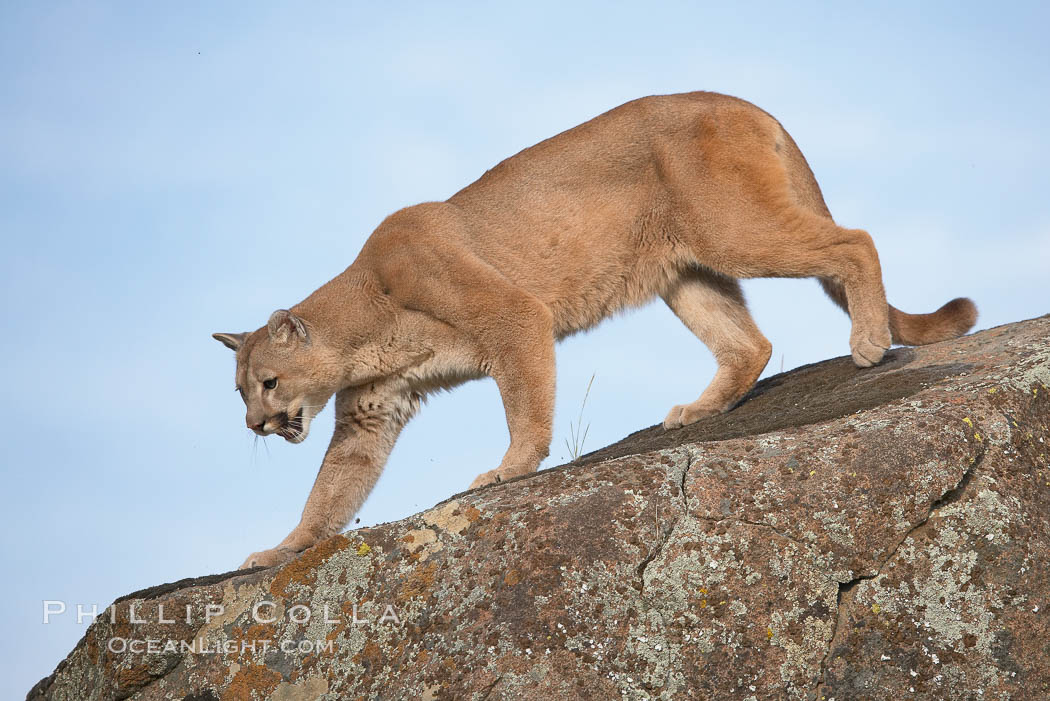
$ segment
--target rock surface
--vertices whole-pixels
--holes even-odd
[[[844,357],[765,379],[735,411],[673,432],[650,428],[572,464],[456,496],[415,517],[334,537],[282,567],[177,582],[126,596],[94,623],[72,653],[28,696],[55,699],[456,699],[833,698],[1020,699],[1050,696],[1050,315],[933,346],[894,350],[879,367],[859,371]],[[134,640],[154,641],[154,650],[120,650]]]

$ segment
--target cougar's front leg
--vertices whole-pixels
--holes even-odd
[[[390,296],[403,306],[437,321],[444,328],[450,329],[471,359],[472,370],[492,376],[500,389],[512,442],[498,468],[478,476],[472,483],[472,488],[534,471],[548,453],[552,433],[555,375],[554,346],[554,321],[551,311],[544,303],[466,247],[456,244],[471,240],[469,225],[461,219],[457,208],[440,210],[446,229],[438,245],[425,245],[427,237],[408,238],[375,259],[380,276],[390,290]]]
[[[498,468],[479,475],[471,484],[471,489],[535,471],[543,459],[548,455],[552,434],[556,374],[552,317],[548,309],[536,300],[526,298],[501,307],[500,319],[483,320],[491,334],[484,350],[488,361],[489,373],[497,383],[505,409],[511,443]]]
[[[305,505],[300,522],[276,548],[251,554],[241,567],[272,566],[288,561],[296,554],[341,531],[362,505],[378,480],[401,429],[419,408],[420,398],[404,388],[376,383],[358,388],[348,388],[337,393],[335,402],[336,422],[334,433],[316,480]]]

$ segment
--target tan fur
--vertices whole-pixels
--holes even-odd
[[[505,408],[512,443],[499,466],[475,479],[474,487],[534,471],[549,450],[554,402],[556,340],[594,325],[624,307],[644,304],[658,295],[715,355],[719,367],[712,383],[696,401],[672,408],[663,425],[671,429],[729,409],[748,391],[767,363],[772,348],[747,311],[737,277],[816,277],[852,318],[850,347],[857,366],[878,363],[891,343],[930,343],[966,333],[977,318],[972,302],[958,298],[931,315],[906,315],[886,303],[878,257],[868,233],[835,225],[802,153],[777,121],[746,101],[711,93],[691,93],[634,100],[505,160],[444,203],[426,203],[395,212],[376,229],[350,267],[289,311],[276,311],[267,326],[250,334],[216,334],[218,339],[237,351],[237,383],[244,391],[247,425],[262,434],[278,432],[291,441],[303,440],[313,417],[334,393],[337,427],[299,525],[277,548],[251,555],[244,565],[274,565],[345,527],[375,484],[398,434],[428,392],[487,375],[496,379]],[[267,390],[262,383],[274,379],[278,386]]]

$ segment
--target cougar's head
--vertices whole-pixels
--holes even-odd
[[[318,414],[335,390],[324,372],[326,365],[322,345],[312,338],[306,322],[288,310],[278,310],[272,314],[266,327],[250,333],[217,333],[212,336],[236,352],[236,388],[246,405],[246,425],[258,435],[276,434],[295,444],[306,438],[312,419]]]

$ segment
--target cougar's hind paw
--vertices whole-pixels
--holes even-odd
[[[686,407],[686,405],[675,405],[670,411],[663,422],[663,429],[668,430],[679,428],[683,425],[682,417],[683,411]]]
[[[250,569],[256,567],[273,567],[289,561],[294,557],[296,553],[290,550],[283,548],[275,548],[273,549],[261,551],[251,554],[242,564],[239,569]]]
[[[502,478],[498,471],[499,470],[490,470],[490,471],[483,473],[474,479],[469,488],[472,489],[501,482]]]
[[[665,419],[663,423],[664,428],[668,430],[682,427],[696,422],[703,418],[723,413],[723,410],[702,405],[698,402],[686,405],[675,405]]]
[[[890,346],[890,341],[886,340],[883,342],[875,342],[868,338],[864,338],[851,343],[852,358],[855,364],[859,367],[870,367],[879,363]]]

